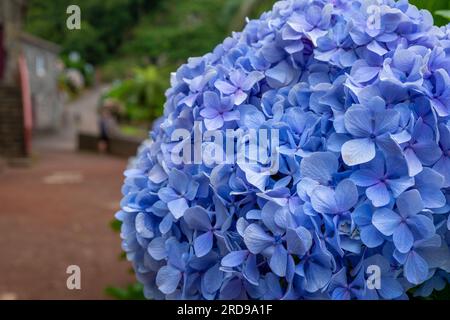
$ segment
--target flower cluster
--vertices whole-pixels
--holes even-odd
[[[122,223],[123,248],[134,267],[138,280],[144,284],[146,297],[154,299],[404,299],[408,290],[415,287],[414,294],[426,296],[446,285],[450,278],[450,219],[450,28],[435,28],[431,14],[412,5],[405,0],[287,0],[276,2],[272,11],[248,23],[242,33],[236,33],[203,57],[191,59],[172,75],[163,117],[151,133],[152,143],[142,147],[132,169],[126,170],[121,209],[116,216]],[[179,151],[171,137],[175,129],[200,130],[194,125],[200,121],[207,130],[243,130],[278,129],[280,144],[270,152],[278,154],[279,170],[271,175],[262,174],[252,166],[237,163],[175,164],[170,154]]]

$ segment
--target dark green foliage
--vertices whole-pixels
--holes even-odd
[[[129,285],[125,288],[113,287],[111,286],[106,288],[105,291],[106,294],[111,297],[120,300],[145,300],[145,298],[143,294],[143,286],[138,283],[134,283],[136,284],[131,284]]]
[[[449,20],[439,15],[435,14],[437,10],[445,10],[450,8],[450,1],[448,0],[410,0],[409,2],[414,5],[421,9],[426,9],[430,11],[433,15],[435,20],[435,24],[441,26],[446,24],[450,21]]]
[[[106,95],[106,98],[112,99],[121,104],[125,113],[124,115],[126,119],[132,122],[152,121],[161,115],[165,99],[165,91],[168,87],[169,74],[163,72],[159,69],[153,66],[149,66],[141,69],[135,69],[133,75],[129,78],[116,84]]]
[[[414,294],[416,288],[411,289],[408,293],[409,298],[413,300],[441,300],[450,301],[450,286],[448,283],[447,285],[444,289],[439,291],[435,290],[433,292],[431,295],[425,298],[421,297],[415,297]]]
[[[235,10],[227,10],[229,0],[198,0],[194,1],[178,0],[171,0],[158,3],[158,6],[147,15],[131,34],[131,40],[125,43],[120,52],[127,55],[145,55],[151,63],[157,64],[178,63],[185,61],[188,57],[202,55],[212,50],[214,46],[221,42],[226,35],[229,21]]]
[[[86,61],[97,65],[102,64],[114,58],[132,56],[156,65],[179,65],[189,57],[202,55],[210,51],[228,35],[232,29],[233,24],[240,28],[246,16],[255,17],[272,6],[274,0],[154,0],[65,0],[51,1],[29,0],[26,30],[41,37],[62,45],[64,54],[77,50]],[[82,30],[67,30],[66,25],[66,9],[72,3],[81,7]]]
[[[110,226],[113,231],[118,233],[118,231],[119,233],[122,225],[122,222],[118,220],[115,219],[110,222]]]
[[[64,52],[77,51],[90,63],[98,64],[103,62],[116,52],[118,48],[127,37],[127,33],[137,22],[142,14],[149,11],[158,1],[154,0],[72,0],[45,1],[39,0],[30,0],[28,4],[28,12],[26,24],[27,31],[41,37],[62,45]],[[66,25],[67,16],[66,11],[67,7],[72,4],[78,5],[81,9],[82,30],[67,30]]]

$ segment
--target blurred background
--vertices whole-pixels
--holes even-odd
[[[275,0],[0,0],[0,299],[143,299],[141,286],[135,283],[129,263],[125,262],[120,248],[119,225],[112,217],[119,208],[122,173],[141,142],[147,138],[152,122],[161,115],[170,74],[190,57],[202,55],[210,51],[227,36],[243,28],[246,17],[255,18],[272,7]],[[450,1],[414,0],[410,2],[433,13],[437,26],[450,22]],[[66,268],[74,264],[81,268],[81,290],[68,290],[66,283],[67,277]],[[71,14],[66,11],[71,4],[80,7],[81,29],[69,29],[66,23]]]

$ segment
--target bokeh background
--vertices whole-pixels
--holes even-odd
[[[170,74],[190,57],[202,55],[210,51],[227,36],[243,27],[246,17],[255,18],[273,6],[273,0],[2,0],[0,7],[0,133],[6,137],[0,143],[0,299],[104,299],[142,299],[142,287],[135,283],[130,267],[120,250],[119,225],[112,216],[119,208],[122,173],[140,143],[146,139],[152,122],[161,115]],[[436,25],[444,25],[450,21],[450,0],[411,0],[410,2],[433,13]],[[73,264],[80,266],[82,271],[82,290],[68,290],[66,284],[66,267]],[[67,7],[74,4],[81,8],[81,30],[70,30],[66,27]]]

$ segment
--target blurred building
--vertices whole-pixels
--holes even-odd
[[[36,130],[55,130],[59,128],[61,122],[62,102],[61,95],[58,86],[58,80],[60,72],[60,68],[58,68],[60,47],[52,43],[25,33],[21,33],[19,40],[20,40],[21,50],[26,60],[28,69],[32,108],[33,108],[33,128]]]
[[[26,0],[0,0],[0,156],[11,158],[27,156],[31,149],[31,130],[55,130],[59,127],[62,105],[58,85],[58,57],[59,47],[56,45],[23,32],[23,23],[26,12]]]

